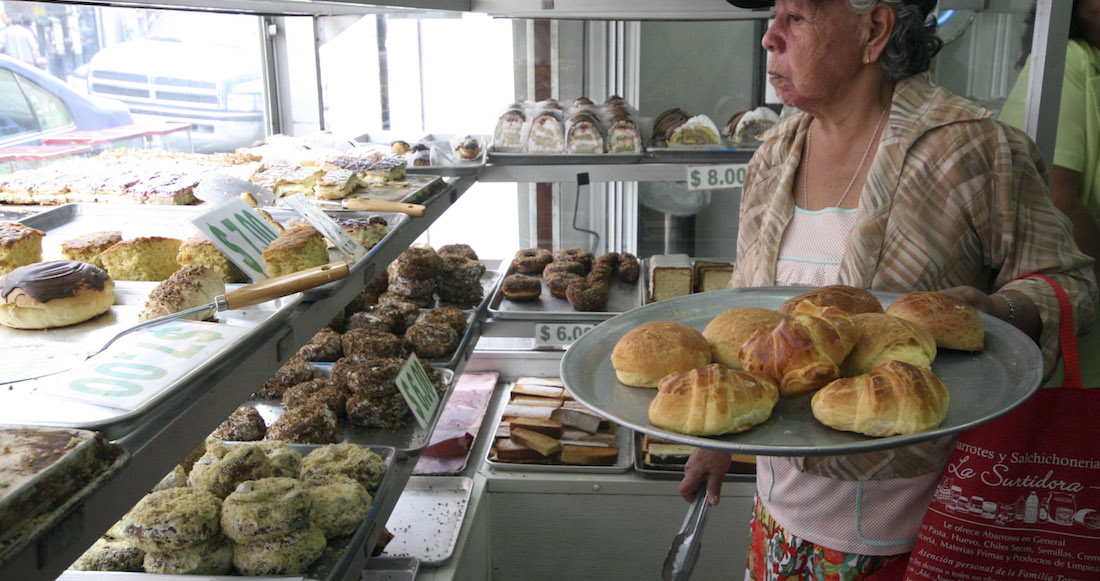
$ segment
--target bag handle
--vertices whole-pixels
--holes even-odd
[[[1057,296],[1060,309],[1059,334],[1062,353],[1065,369],[1064,387],[1070,387],[1079,388],[1083,387],[1072,307],[1069,297],[1063,288],[1054,280],[1047,276],[1039,274],[1030,274],[1018,277],[1016,280],[1027,278],[1035,278],[1043,280],[1050,284]]]

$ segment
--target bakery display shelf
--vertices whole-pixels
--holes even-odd
[[[407,558],[415,560],[422,566],[439,566],[448,561],[453,554],[466,513],[473,487],[473,479],[466,477],[412,476],[406,484],[386,524],[387,528],[394,536],[382,553],[382,558]]]
[[[640,272],[639,279],[641,300],[641,304],[646,304],[650,303],[651,292],[650,288],[652,276],[651,270],[652,266],[652,257],[647,257],[640,260]],[[692,284],[693,294],[700,292],[695,290],[698,285],[696,278],[696,263],[700,261],[719,263],[724,263],[732,267],[734,260],[733,258],[716,257],[689,257],[688,262],[692,269]]]
[[[650,146],[646,148],[646,161],[657,161],[665,163],[680,163],[696,165],[701,164],[746,163],[756,151],[756,147],[724,143],[719,145],[705,146],[690,146],[668,147]]]
[[[498,460],[494,458],[492,444],[487,449],[484,458],[485,465],[496,471],[509,472],[613,474],[624,473],[633,466],[633,440],[630,429],[622,425],[617,425],[615,438],[618,455],[613,465],[603,465],[551,464],[546,463]],[[491,438],[503,419],[504,410],[509,404],[511,391],[515,384],[511,381],[503,391],[503,395],[494,404],[491,415],[493,422],[484,426]]]
[[[618,382],[609,355],[622,336],[639,325],[655,321],[678,321],[701,331],[711,319],[730,308],[751,306],[776,309],[786,300],[811,289],[804,287],[764,287],[716,291],[662,300],[605,321],[572,344],[561,360],[561,376],[571,394],[579,401],[615,421],[638,431],[690,445],[750,454],[777,456],[810,456],[858,453],[899,447],[966,430],[1005,414],[1028,398],[1041,384],[1042,356],[1032,340],[1014,327],[984,313],[980,315],[985,328],[985,348],[981,352],[939,351],[931,369],[945,383],[951,395],[949,411],[939,427],[916,434],[877,438],[833,430],[813,418],[809,396],[791,399],[780,398],[768,420],[748,431],[722,436],[705,437],[682,434],[657,427],[648,420],[648,407],[657,391],[652,389],[631,387]],[[885,307],[899,294],[875,292]]]
[[[477,175],[485,165],[490,137],[486,135],[475,134],[470,136],[478,140],[483,147],[477,156],[471,159],[463,159],[455,152],[454,147],[456,141],[465,136],[454,134],[428,134],[416,142],[409,142],[410,144],[423,143],[431,148],[429,156],[432,165],[424,166],[416,166],[410,163],[406,168],[407,174],[431,174],[445,176]]]
[[[603,310],[587,312],[575,310],[567,299],[553,297],[545,280],[542,280],[542,292],[538,299],[529,301],[513,301],[504,297],[502,286],[505,277],[515,273],[514,267],[510,263],[493,292],[486,311],[496,320],[510,321],[555,322],[559,321],[582,322],[599,322],[642,305],[644,301],[641,278],[633,283],[627,283],[619,280],[617,272],[613,274],[609,285],[610,293],[608,302]]]
[[[414,203],[425,203],[446,190],[448,185],[441,175],[437,173],[433,175],[408,174],[404,179],[377,183],[373,183],[367,188],[358,190],[351,195],[347,196],[349,199],[358,197],[395,202]]]
[[[412,557],[392,557],[381,556],[371,558],[366,565],[358,581],[414,581],[419,571],[421,561]]]
[[[660,466],[647,463],[645,457],[644,441],[645,434],[638,432],[633,432],[634,449],[633,466],[635,472],[649,478],[668,480],[682,480],[684,473],[684,467],[672,465]],[[755,482],[755,471],[753,466],[734,461],[723,480],[727,482]]]
[[[540,154],[521,152],[505,152],[495,151],[490,147],[488,154],[489,161],[494,164],[503,165],[577,165],[600,164],[635,164],[641,161],[644,156],[644,152],[628,153],[605,153],[583,154],[572,153]]]

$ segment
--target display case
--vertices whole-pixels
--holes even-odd
[[[286,133],[325,130],[414,141],[429,134],[490,133],[496,117],[512,101],[622,96],[635,110],[643,128],[662,111],[676,107],[707,114],[720,124],[736,112],[770,103],[761,73],[765,56],[759,46],[768,13],[738,10],[719,0],[676,3],[447,1],[433,0],[370,3],[176,0],[156,5],[262,15],[267,31],[264,67],[272,129]],[[456,231],[476,238],[504,268],[518,247],[590,247],[594,252],[629,251],[641,256],[684,252],[696,257],[733,260],[739,190],[733,187],[707,190],[687,188],[692,169],[747,164],[752,150],[664,152],[647,149],[629,163],[596,162],[580,156],[562,163],[493,163],[493,159],[446,177],[446,189],[426,201],[427,215],[411,220],[330,293],[298,302],[276,328],[239,345],[217,365],[192,381],[203,386],[116,442],[130,457],[122,471],[2,561],[0,576],[24,579],[54,579],[260,384],[330,320],[415,240],[459,242]],[[476,334],[449,367],[455,371],[495,371],[501,376],[465,466],[456,485],[466,501],[448,556],[418,567],[410,565],[407,555],[391,555],[392,565],[420,579],[523,578],[583,578],[598,570],[629,578],[654,576],[686,508],[674,480],[633,469],[601,473],[501,470],[488,460],[493,422],[509,381],[521,376],[555,376],[568,340],[539,342],[537,324],[596,325],[602,319],[565,312],[514,316],[489,304],[475,313]],[[388,112],[392,126],[366,126],[348,109],[376,99],[357,93],[352,103],[341,102],[339,73],[348,53],[347,36],[359,26],[389,24],[391,33],[414,22],[421,43],[420,26],[463,24],[457,13],[479,13],[505,19],[510,54],[484,52],[446,58],[419,45],[417,58],[460,68],[469,84],[479,68],[504,66],[506,82],[493,88],[500,101],[468,109],[477,126],[443,122],[433,126],[423,98],[414,106],[379,96],[377,108]],[[960,83],[963,93],[992,103],[1011,86],[1010,71],[1021,50],[1005,47],[995,56],[1000,74],[959,74],[984,56],[983,35],[1009,37],[1020,33],[1027,2],[945,2],[939,4],[971,20],[935,71],[943,84]],[[728,479],[720,511],[713,516],[698,572],[718,574],[740,566],[749,537],[743,524],[752,502],[755,478],[746,473]],[[418,460],[417,453],[394,459],[392,487],[377,500],[375,521],[328,579],[358,579]],[[1036,33],[1036,59],[1047,59],[1048,77],[1034,79],[1033,119],[1051,116],[1050,75],[1064,50],[1064,38]],[[1052,29],[1069,19],[1064,7],[1041,1],[1037,29]],[[304,27],[314,53],[304,65],[293,58],[294,40],[284,32]],[[302,122],[302,96],[288,93],[290,84],[309,87],[315,101]],[[505,215],[508,228],[469,228],[470,221]],[[420,79],[417,92],[449,95],[456,86],[435,86]],[[145,1],[102,1],[102,5],[145,6]],[[414,77],[435,69],[422,63]],[[399,124],[406,114],[420,123]]]

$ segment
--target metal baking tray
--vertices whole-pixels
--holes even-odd
[[[423,429],[414,418],[410,417],[406,426],[398,430],[387,430],[355,426],[345,420],[341,420],[337,443],[352,443],[368,446],[386,446],[394,448],[401,456],[413,455],[420,452],[429,443],[431,434],[455,385],[454,372],[448,369],[438,369],[447,387],[436,410],[427,426]],[[281,399],[272,399],[254,398],[244,403],[257,409],[264,420],[269,427],[284,411]],[[331,377],[332,363],[313,363],[314,377]]]
[[[632,164],[639,163],[644,156],[645,152],[627,153],[574,154],[561,153],[557,154],[536,154],[521,152],[512,153],[495,151],[490,147],[488,154],[488,158],[491,163],[501,165],[576,165],[599,164]]]
[[[502,290],[503,278],[514,273],[514,266],[510,263],[493,291],[491,300],[488,304],[488,312],[495,319],[551,322],[556,321],[585,321],[600,322],[616,315],[636,308],[644,304],[643,284],[641,272],[638,280],[633,283],[625,283],[618,279],[617,273],[613,275],[609,286],[611,294],[604,311],[587,312],[574,310],[568,300],[554,297],[550,293],[548,285],[542,279],[542,292],[538,300],[526,301],[512,301],[505,298]]]
[[[659,467],[645,464],[644,433],[634,432],[634,471],[649,478],[671,480],[682,480],[684,473],[683,466]],[[726,482],[739,481],[755,481],[755,468],[735,461],[724,478]]]
[[[495,470],[506,471],[564,473],[622,473],[630,469],[633,459],[633,440],[630,429],[620,423],[616,430],[616,442],[619,453],[614,464],[605,466],[599,465],[547,464],[493,460],[491,444],[486,453],[486,464]],[[502,421],[504,411],[511,399],[511,390],[515,386],[514,382],[508,384],[507,389],[493,411],[494,422],[488,425],[495,431]]]
[[[121,448],[107,445],[112,457],[105,459],[106,467],[73,493],[62,504],[42,515],[38,515],[29,523],[23,525],[23,529],[18,531],[4,531],[5,538],[0,544],[0,566],[22,551],[24,547],[50,531],[108,482],[120,474],[131,458],[128,452]]]
[[[360,581],[414,581],[419,570],[420,560],[409,557],[380,557],[371,557],[367,562],[361,575]]]
[[[433,175],[409,174],[402,180],[373,184],[366,188],[359,189],[347,198],[354,198],[359,197],[397,202],[416,203],[424,203],[446,189],[448,185],[436,171]]]
[[[288,579],[313,579],[323,581],[335,581],[346,578],[347,570],[356,557],[356,552],[363,550],[363,546],[378,516],[379,499],[394,492],[396,481],[393,465],[396,455],[392,447],[370,445],[365,446],[381,456],[386,466],[386,471],[377,488],[372,493],[373,504],[371,510],[353,534],[328,540],[328,546],[302,576],[284,578]],[[57,579],[74,581],[85,580],[109,580],[122,578],[137,580],[158,580],[178,578],[182,579],[198,577],[142,573],[126,573],[99,571],[83,571],[67,570]],[[238,581],[244,577],[236,575],[203,575],[202,579],[210,581]],[[303,457],[314,449],[322,447],[322,445],[291,444]],[[244,445],[248,443],[242,443],[230,445]]]
[[[605,321],[573,343],[563,356],[560,372],[569,392],[578,400],[613,420],[636,430],[690,445],[752,454],[778,456],[810,456],[858,453],[903,446],[966,430],[1005,414],[1028,398],[1039,387],[1042,377],[1042,356],[1036,344],[1022,332],[1000,320],[981,313],[986,334],[985,349],[976,353],[940,350],[931,368],[951,392],[950,409],[940,427],[916,434],[878,438],[834,430],[816,421],[810,409],[810,397],[779,400],[770,419],[749,431],[724,436],[704,437],[687,435],[658,428],[648,420],[648,407],[657,390],[631,387],[618,382],[609,356],[621,336],[642,323],[665,320],[681,322],[701,331],[711,319],[730,308],[752,306],[776,309],[786,300],[811,289],[807,287],[764,287],[710,292],[663,300]],[[899,293],[876,292],[884,307],[898,297]]]
[[[464,137],[464,135],[451,135],[429,134],[418,140],[409,144],[422,143],[436,149],[430,153],[432,164],[428,166],[421,166],[407,165],[406,170],[407,174],[430,174],[444,176],[456,176],[477,175],[486,163],[487,152],[491,137],[487,135],[472,134],[482,145],[482,151],[474,158],[469,160],[460,158],[454,151],[453,144],[455,140]]]
[[[756,147],[743,147],[728,145],[724,143],[718,146],[676,147],[669,147],[647,146],[645,154],[646,158],[659,160],[668,163],[694,163],[703,164],[726,163],[747,163],[755,152]]]
[[[394,535],[383,551],[383,557],[403,557],[417,559],[422,566],[438,566],[444,564],[452,557],[464,519],[473,487],[473,479],[466,477],[437,477],[411,476],[405,486],[386,524],[387,529]]]
[[[0,326],[0,343],[7,347],[0,351],[0,367],[10,373],[31,363],[40,374],[64,370],[82,363],[88,353],[99,348],[120,331],[136,323],[147,296],[160,283],[145,281],[115,281],[115,303],[108,312],[93,319],[73,326],[44,330],[22,330]],[[185,376],[132,411],[116,409],[33,393],[35,389],[51,381],[51,377],[12,384],[3,393],[0,408],[0,423],[39,425],[87,429],[100,432],[110,441],[128,434],[143,417],[181,395],[207,389],[190,379],[217,366],[235,350],[224,349],[201,362]],[[47,260],[60,259],[60,244],[78,235],[105,230],[120,230],[125,238],[153,235],[187,238],[196,232],[189,219],[205,210],[199,207],[98,204],[66,204],[29,217],[22,222],[47,233],[43,240],[43,257]],[[224,311],[215,315],[219,323],[249,330],[230,344],[243,345],[275,331],[304,297],[297,293],[245,309]],[[241,284],[228,284],[227,289],[239,288]]]

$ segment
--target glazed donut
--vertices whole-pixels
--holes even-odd
[[[542,291],[542,285],[540,279],[536,277],[522,274],[514,274],[505,277],[501,287],[505,298],[514,301],[525,301],[538,299]]]
[[[546,279],[551,295],[557,298],[566,299],[566,289],[570,284],[584,280],[584,276],[570,272],[558,272],[550,274]]]
[[[587,276],[588,280],[593,281],[600,281],[609,282],[614,272],[614,267],[608,262],[595,261]]]
[[[575,274],[582,275],[586,274],[587,270],[581,262],[573,261],[557,261],[549,263],[543,271],[543,277],[547,277],[556,272],[569,272]]]
[[[242,483],[222,502],[220,514],[221,527],[224,534],[237,543],[254,543],[278,538],[309,527],[312,501],[303,484],[294,478],[270,477]]]
[[[613,269],[618,267],[620,255],[616,252],[608,252],[594,259],[593,266],[600,263],[604,263],[609,264]]]
[[[518,251],[515,255],[513,262],[515,272],[525,274],[540,274],[547,265],[551,263],[552,259],[552,254],[549,250],[541,248],[531,248]]]
[[[595,311],[603,309],[606,305],[608,301],[610,292],[607,283],[603,281],[590,282],[592,281],[585,281],[575,282],[567,287],[566,292],[567,298],[575,310],[582,311]]]
[[[639,273],[639,264],[638,260],[633,254],[623,252],[619,256],[619,277],[622,282],[633,283],[638,279]]]
[[[591,268],[594,257],[590,251],[578,248],[563,249],[555,250],[552,255],[555,262],[580,262],[584,268],[584,272],[579,274],[584,274]]]

